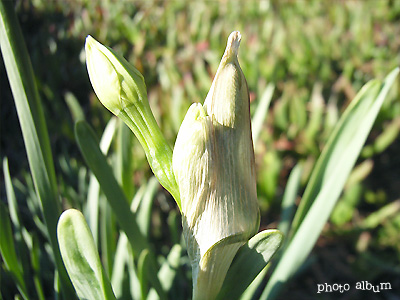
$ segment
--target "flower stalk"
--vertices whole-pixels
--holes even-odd
[[[144,79],[141,73],[121,56],[115,52],[110,48],[103,45],[88,35],[85,45],[86,56],[88,73],[93,87],[97,96],[103,105],[115,115],[123,120],[136,136],[144,149],[145,153],[153,172],[162,185],[171,193],[180,208],[180,201],[178,188],[172,170],[172,150],[166,141],[151,111],[147,97],[147,93]]]

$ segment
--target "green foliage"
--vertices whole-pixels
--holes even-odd
[[[4,59],[6,68],[13,94],[23,135],[31,171],[36,193],[41,205],[41,213],[43,213],[46,226],[47,235],[51,245],[54,259],[57,267],[60,278],[62,292],[66,298],[74,299],[74,294],[73,289],[62,262],[56,236],[56,226],[60,210],[54,167],[46,123],[37,89],[29,56],[25,46],[21,30],[13,8],[13,2],[2,1],[0,4],[0,15],[1,49]]]
[[[282,233],[277,230],[266,230],[257,234],[248,241],[247,244],[242,247],[237,254],[233,263],[229,270],[224,282],[223,286],[218,296],[218,299],[239,299],[242,294],[258,274],[264,269],[281,245],[283,238]]]
[[[60,217],[57,228],[57,234],[63,261],[76,290],[77,294],[80,299],[98,299],[111,300],[116,299],[109,281],[101,264],[96,247],[88,226],[81,212],[73,209],[68,209]]]
[[[395,68],[387,77],[384,82],[371,81],[364,86],[344,113],[335,127],[327,143],[316,164],[296,213],[288,236],[289,242],[279,262],[262,295],[262,299],[275,299],[286,281],[297,271],[308,255],[315,243],[334,206],[353,167],[359,155],[371,128],[388,92],[399,72],[399,68]]]
[[[6,268],[11,274],[16,283],[19,290],[24,299],[28,299],[25,282],[23,276],[23,271],[20,265],[15,251],[15,247],[14,243],[13,234],[10,221],[8,214],[4,205],[2,204],[0,207],[1,224],[1,228],[0,249]]]
[[[265,286],[265,277],[278,270],[291,252],[306,258],[314,245],[311,241],[298,252],[294,242],[303,236],[317,238],[322,235],[311,254],[318,259],[290,265],[285,276],[302,272],[282,294],[283,299],[290,299],[294,290],[309,296],[306,283],[318,281],[309,266],[313,265],[328,275],[363,279],[364,275],[378,282],[398,275],[399,241],[398,163],[400,102],[398,79],[393,85],[381,107],[359,158],[354,158],[355,167],[351,172],[337,203],[333,199],[328,207],[313,209],[318,199],[301,205],[297,235],[290,234],[291,223],[300,199],[309,198],[303,192],[315,170],[317,161],[345,111],[355,105],[353,99],[364,83],[373,78],[381,79],[399,64],[399,1],[311,1],[307,2],[246,1],[246,5],[238,5],[236,1],[163,1],[76,1],[21,1],[14,4],[28,51],[20,53],[23,68],[13,67],[8,75],[15,98],[29,161],[28,165],[14,106],[4,70],[1,65],[1,159],[8,157],[10,170],[3,159],[4,190],[1,207],[1,294],[3,298],[45,299],[62,298],[63,272],[54,249],[56,223],[61,211],[72,207],[83,211],[106,275],[110,280],[117,299],[159,298],[164,293],[167,299],[189,299],[191,295],[189,263],[182,238],[179,211],[172,198],[152,176],[144,152],[129,130],[99,105],[88,80],[83,48],[85,37],[90,34],[122,55],[144,75],[151,110],[168,143],[172,145],[188,107],[194,102],[203,102],[217,68],[227,37],[232,30],[240,30],[243,37],[238,59],[249,84],[254,143],[256,152],[257,187],[262,216],[262,228],[275,228],[290,233],[280,251],[244,293],[242,299],[257,298]],[[4,45],[8,35],[1,33],[2,55],[6,65],[21,46],[21,38],[14,50],[6,52]],[[80,144],[92,144],[82,155],[75,136],[75,123],[79,119],[80,129],[91,134],[81,135]],[[321,253],[332,247],[344,256],[336,256],[327,262]],[[102,169],[101,181],[111,178],[111,186],[96,179],[98,169]],[[308,217],[311,211],[318,215],[319,227]],[[100,157],[99,146],[102,153],[101,164],[85,162]],[[346,272],[334,268],[339,259]],[[137,224],[122,220],[118,211]],[[12,11],[13,1],[2,1],[0,5],[7,3]],[[30,106],[18,104],[25,97]],[[28,82],[27,89],[14,85]],[[372,83],[369,88],[378,90],[378,83]],[[329,225],[322,229],[332,210]],[[32,73],[28,57],[32,60],[35,78]],[[139,242],[132,242],[133,231]],[[67,292],[65,299],[73,299]],[[242,291],[245,285],[236,285]]]

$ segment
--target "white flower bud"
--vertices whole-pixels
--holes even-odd
[[[251,133],[248,86],[237,59],[237,54],[240,41],[240,32],[233,32],[229,37],[226,49],[203,107],[199,104],[193,104],[189,109],[179,131],[173,154],[173,171],[178,184],[181,199],[183,219],[183,228],[193,272],[193,299],[214,299],[218,294],[230,265],[238,249],[259,230],[259,210],[257,201],[254,154]]]
[[[159,181],[173,196],[180,208],[180,201],[178,188],[172,170],[172,150],[166,141],[153,115],[148,101],[145,83],[142,74],[122,57],[110,48],[103,45],[90,36],[88,36],[85,44],[87,67],[91,82],[97,96],[103,105],[115,115],[122,119],[137,137],[145,152],[151,168]]]
[[[122,57],[109,48],[103,45],[90,36],[87,36],[85,46],[87,66],[88,71],[91,82],[97,96],[103,105],[113,113],[118,116],[121,111],[132,105],[137,105],[148,106],[146,88],[142,74]]]

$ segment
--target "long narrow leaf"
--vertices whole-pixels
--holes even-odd
[[[21,262],[21,271],[23,275],[23,279],[31,277],[28,271],[30,262],[28,256],[29,251],[26,246],[24,238],[30,241],[31,237],[27,231],[25,227],[22,227],[18,210],[18,205],[15,194],[9,171],[8,160],[6,157],[3,161],[3,175],[4,173],[5,186],[10,217],[14,231],[13,235],[15,239],[15,250],[13,250],[13,253],[18,256]],[[14,247],[10,243],[9,247]],[[23,285],[29,285],[24,282]],[[5,227],[3,230],[7,229]]]
[[[181,256],[182,248],[179,244],[175,244],[172,248],[169,253],[167,259],[163,262],[158,275],[159,278],[163,287],[165,291],[170,291],[174,281],[179,265]],[[147,300],[157,300],[158,298],[153,288],[149,293]]]
[[[118,126],[118,134],[117,161],[117,174],[118,180],[128,200],[132,199],[134,191],[134,186],[132,183],[132,146],[133,137],[132,133],[127,125],[123,121],[119,119]]]
[[[121,232],[118,241],[116,249],[114,262],[113,267],[111,280],[115,293],[118,298],[121,298],[123,291],[123,283],[125,267],[127,264],[129,268],[129,263],[132,258],[131,252],[127,250],[129,246],[128,240],[125,233]],[[146,190],[146,185],[143,184],[138,190],[134,197],[130,206],[132,211],[136,213],[141,200]],[[137,278],[135,271],[132,268],[132,274],[133,272],[136,280]],[[141,297],[138,294],[137,298]],[[135,297],[132,298],[136,299]]]
[[[375,80],[365,85],[356,97],[340,119],[316,165],[303,198],[304,204],[299,209],[294,229],[294,235],[271,277],[260,299],[274,299],[289,279],[303,263],[312,249],[337,200],[362,148],[388,92],[399,72],[399,68],[395,68],[386,78],[383,84]]]
[[[156,193],[159,186],[159,183],[156,177],[151,177],[149,181],[146,188],[145,194],[144,194],[139,207],[137,217],[138,224],[144,235],[148,236],[150,227],[151,219],[151,210],[154,198]]]
[[[115,253],[114,262],[112,272],[111,281],[115,294],[117,298],[122,298],[123,294],[123,289],[124,279],[126,275],[125,273],[126,267],[131,259],[132,261],[133,259],[130,251],[128,251],[129,247],[128,239],[124,233],[120,231],[120,233]]]
[[[146,250],[142,251],[139,257],[138,262],[137,274],[139,279],[141,295],[141,299],[147,299],[148,289],[148,275],[147,273],[149,261],[149,252],[146,248]]]
[[[114,176],[111,168],[107,162],[106,158],[99,148],[99,143],[93,131],[85,121],[78,121],[75,126],[75,133],[78,144],[86,162],[93,173],[99,182],[101,188],[106,196],[119,224],[124,232],[125,232],[132,247],[133,253],[137,259],[142,251],[149,248],[148,242],[141,232],[137,223],[135,216],[131,211],[127,200],[122,190],[118,184]],[[151,270],[148,271],[150,281],[159,294],[161,298],[166,296],[157,277],[151,274],[157,274],[157,269],[155,259],[152,259],[149,264]]]
[[[300,181],[302,172],[302,165],[298,163],[293,169],[289,177],[286,188],[284,193],[282,202],[281,219],[278,228],[284,235],[287,235],[289,228],[294,212],[295,206],[295,202],[298,191],[300,185]]]
[[[135,218],[130,209],[129,204],[123,192],[118,184],[108,163],[106,158],[99,148],[99,143],[93,131],[85,121],[77,121],[75,128],[75,133],[78,144],[87,164],[97,179],[101,188],[106,196],[113,211],[116,214],[119,224],[126,234],[132,245],[134,253],[138,254],[144,249],[149,248],[145,237],[141,234]]]
[[[256,144],[264,122],[266,117],[271,100],[273,95],[274,89],[275,88],[273,84],[269,84],[265,89],[260,100],[260,102],[257,107],[254,117],[252,119],[252,138],[253,140],[254,148],[256,148]]]
[[[99,207],[99,199],[100,187],[98,182],[96,178],[93,174],[90,174],[89,185],[88,189],[87,202],[87,207],[84,214],[87,220],[95,241],[95,244],[98,245],[98,236],[99,228],[98,230]],[[107,124],[100,141],[100,149],[105,155],[108,151],[115,133],[117,120],[116,118],[111,118]]]
[[[62,291],[66,299],[75,299],[75,294],[73,288],[62,262],[56,236],[56,229],[58,218],[61,212],[54,168],[48,133],[43,111],[41,105],[37,88],[35,84],[32,66],[30,60],[23,38],[22,34],[14,9],[14,1],[0,1],[0,41],[1,49],[14,99],[23,136],[30,167],[37,195],[41,202],[41,206],[44,218],[47,226],[47,230],[61,284]]]
[[[23,276],[23,272],[20,264],[16,255],[12,229],[9,217],[4,204],[0,203],[0,252],[5,264],[6,268],[13,276],[15,280],[18,289],[24,299],[28,300],[29,298],[27,294],[27,291]]]
[[[389,89],[400,70],[396,67],[388,76],[382,87],[379,81],[371,81],[364,86],[352,102],[339,121],[328,141],[326,146],[318,161],[312,174],[297,212],[293,224],[293,233],[295,233],[314,201],[326,182],[332,178],[332,173],[337,170],[343,165],[342,177],[340,176],[341,181],[346,181],[348,175],[352,169],[370,131],[377,115]],[[340,193],[343,187],[340,187],[338,193]],[[342,165],[338,165],[339,161]]]
[[[16,229],[16,231],[15,236],[17,240],[21,240],[22,238],[22,233],[21,224],[17,209],[18,206],[11,180],[11,177],[9,171],[8,159],[6,158],[4,159],[3,160],[3,171],[5,183],[7,198],[9,208],[10,212],[10,217],[13,224]]]

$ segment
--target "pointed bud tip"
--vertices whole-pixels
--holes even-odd
[[[226,50],[225,49],[226,55],[232,55],[232,54],[236,56],[238,55],[238,51],[240,44],[241,39],[241,35],[239,31],[235,31],[231,33],[228,39]]]
[[[87,49],[91,47],[96,41],[92,36],[88,35],[85,40],[85,49]]]

